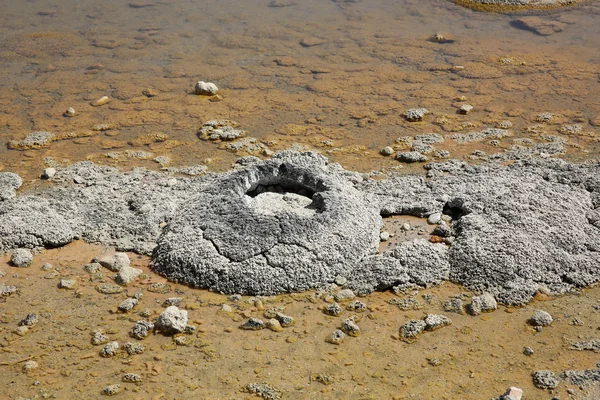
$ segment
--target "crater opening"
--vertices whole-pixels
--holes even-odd
[[[455,221],[468,214],[468,213],[462,206],[462,201],[458,201],[454,201],[448,202],[444,205],[442,213],[449,216]]]
[[[251,187],[245,194],[253,198],[261,194],[269,192],[272,193],[287,194],[291,193],[308,198],[312,200],[313,195],[317,192],[311,188],[296,181],[289,179],[275,176],[268,179],[263,179]]]

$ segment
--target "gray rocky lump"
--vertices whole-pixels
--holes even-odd
[[[406,163],[424,162],[428,161],[428,157],[416,151],[409,151],[407,152],[403,152],[397,153],[395,157],[398,161]]]
[[[425,115],[429,113],[428,109],[422,108],[416,108],[414,109],[410,109],[404,112],[403,115],[406,120],[410,122],[412,122],[421,121]]]
[[[408,340],[413,340],[425,329],[427,325],[425,321],[421,320],[410,320],[404,324],[400,328],[400,332],[401,338]]]
[[[34,313],[29,313],[24,319],[19,322],[19,326],[26,326],[31,327],[36,325],[38,321],[38,315]]]
[[[130,336],[139,340],[146,338],[150,332],[154,329],[155,325],[152,322],[144,320],[139,320],[129,333]]]
[[[496,300],[492,294],[488,293],[484,293],[478,296],[474,296],[470,305],[468,305],[467,309],[470,314],[475,316],[480,314],[483,312],[489,312],[493,311],[497,309],[497,304]]]
[[[542,310],[536,310],[530,318],[529,317],[528,323],[533,326],[541,326],[543,327],[551,325],[553,321],[553,317],[547,312]]]
[[[133,268],[129,266],[123,266],[119,271],[115,278],[115,280],[118,284],[125,285],[129,284],[137,278],[143,272],[141,269]]]
[[[119,343],[115,341],[107,343],[101,350],[100,353],[101,356],[106,358],[115,356],[118,352],[119,348]]]
[[[258,294],[270,294],[287,291],[303,291],[334,280],[337,275],[347,276],[356,266],[356,261],[375,252],[379,239],[379,228],[381,221],[378,208],[368,205],[366,196],[354,187],[354,183],[362,179],[358,175],[345,172],[338,164],[329,164],[326,159],[313,153],[284,152],[276,155],[270,160],[250,165],[219,177],[193,200],[179,208],[159,238],[153,261],[154,270],[177,282],[227,293]]]
[[[126,253],[117,253],[113,255],[106,256],[99,260],[99,263],[104,267],[114,272],[118,272],[124,267],[130,267],[130,260]]]
[[[178,309],[176,306],[170,306],[165,309],[159,316],[155,324],[155,328],[165,334],[173,334],[180,333],[184,332],[187,325],[188,315],[187,311]]]
[[[451,325],[452,323],[451,319],[443,315],[432,314],[428,314],[424,319],[426,325],[425,329],[431,331],[439,329],[443,327]]]
[[[532,375],[533,383],[535,387],[542,389],[554,389],[559,385],[560,381],[558,377],[552,371],[544,370],[535,371]]]
[[[10,263],[17,267],[28,267],[32,263],[33,259],[33,255],[31,251],[27,249],[17,249],[11,254]]]

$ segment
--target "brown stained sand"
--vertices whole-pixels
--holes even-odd
[[[24,269],[9,267],[5,259],[0,264],[0,270],[6,272],[5,283],[20,287],[19,294],[4,298],[0,313],[0,344],[3,396],[55,395],[59,398],[97,399],[104,386],[121,383],[129,398],[146,398],[164,393],[165,398],[249,398],[239,392],[248,383],[265,382],[283,392],[286,398],[302,399],[317,398],[364,399],[370,398],[469,399],[491,398],[512,385],[521,387],[529,398],[540,398],[544,392],[533,387],[530,372],[540,369],[561,370],[591,368],[598,359],[594,352],[569,350],[569,341],[596,339],[600,316],[595,309],[600,295],[598,288],[589,289],[578,295],[552,299],[542,298],[523,308],[505,308],[475,317],[442,311],[441,303],[464,291],[450,284],[400,296],[415,299],[420,305],[417,310],[404,311],[388,301],[399,297],[390,292],[374,294],[358,299],[368,305],[367,311],[358,314],[359,337],[347,337],[339,347],[326,343],[325,338],[340,326],[342,320],[356,314],[344,308],[349,301],[342,302],[343,313],[338,317],[329,317],[320,310],[328,303],[313,298],[313,292],[269,297],[256,304],[246,297],[234,302],[225,296],[170,283],[170,293],[159,294],[148,290],[150,284],[164,281],[147,267],[148,258],[131,255],[133,265],[149,276],[129,285],[123,294],[101,295],[95,288],[99,282],[90,281],[91,275],[83,270],[83,264],[92,257],[110,253],[109,249],[76,242],[61,249],[49,250],[37,255],[32,266]],[[171,337],[153,334],[141,342],[129,337],[128,332],[141,317],[139,313],[147,309],[152,320],[165,308],[161,304],[168,297],[182,297],[179,307],[188,310],[189,322],[198,329],[178,346]],[[422,334],[411,344],[398,340],[398,327],[410,319],[423,318],[426,313],[444,314],[453,320],[452,326]],[[239,330],[239,326],[250,317],[265,319],[262,309],[284,306],[284,313],[297,321],[281,332]],[[146,350],[141,354],[128,355],[122,350],[115,358],[103,358],[98,354],[102,346],[93,346],[89,341],[94,331],[100,331],[123,346],[128,341],[144,344]],[[526,322],[536,308],[551,312],[556,321],[538,334]],[[27,313],[37,313],[40,321],[22,337],[12,332]],[[140,303],[129,313],[117,312],[117,307],[125,298],[139,292],[143,293]],[[562,384],[554,393],[563,397],[568,387],[575,390],[573,398],[582,399],[591,389]],[[126,372],[142,376],[142,384],[124,384],[120,381]],[[77,282],[75,290],[58,289],[59,279],[73,279]],[[35,360],[40,368],[29,372],[21,372],[24,360]],[[101,269],[103,282],[112,283],[112,271]],[[525,345],[534,349],[532,357],[521,354]],[[220,312],[222,304],[231,305],[233,312]],[[49,261],[53,270],[43,271],[41,266]]]

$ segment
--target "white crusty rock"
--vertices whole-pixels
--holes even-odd
[[[22,184],[22,179],[16,174],[9,172],[0,172],[0,202],[6,200],[14,198],[16,195],[16,190],[20,188]]]
[[[497,309],[497,302],[493,295],[489,293],[484,293],[478,296],[474,296],[471,303],[467,309],[471,315],[478,315],[484,312],[489,312],[493,311]]]
[[[410,109],[404,112],[403,116],[407,121],[412,122],[421,121],[426,114],[430,114],[428,110],[424,108],[416,108],[414,109]]]
[[[51,179],[56,175],[57,171],[55,168],[50,168],[47,168],[43,171],[42,176],[43,179]]]
[[[128,266],[123,266],[118,272],[115,279],[117,283],[122,285],[126,285],[130,283],[136,279],[143,271],[139,269]]]
[[[195,93],[198,95],[215,95],[218,91],[218,90],[217,86],[213,83],[201,81],[198,81],[195,86]]]
[[[27,249],[17,249],[12,252],[10,260],[11,264],[17,267],[21,267],[22,268],[30,266],[33,260],[33,255],[31,251]]]
[[[553,321],[553,317],[547,312],[542,310],[536,310],[533,314],[528,321],[529,324],[533,326],[539,326],[543,327],[551,325]]]
[[[126,253],[117,253],[113,255],[106,256],[99,260],[99,263],[104,267],[114,272],[119,272],[124,266],[130,266],[130,260]]]
[[[160,315],[157,320],[155,324],[155,328],[165,334],[173,334],[180,333],[184,332],[187,325],[188,318],[188,314],[186,310],[181,310],[175,306],[170,306],[165,309]]]

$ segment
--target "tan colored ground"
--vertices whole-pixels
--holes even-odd
[[[74,243],[62,249],[44,251],[29,268],[9,267],[5,261],[0,263],[0,269],[6,273],[5,283],[20,287],[20,293],[3,299],[0,315],[0,367],[6,399],[56,393],[57,398],[97,399],[103,387],[120,382],[125,389],[124,398],[207,399],[252,398],[239,390],[248,383],[265,382],[283,392],[284,398],[389,399],[488,399],[514,384],[524,389],[528,399],[551,398],[532,386],[530,373],[538,369],[564,370],[592,368],[597,360],[596,353],[568,350],[569,340],[585,340],[598,337],[600,314],[594,307],[600,299],[599,288],[593,288],[576,295],[555,299],[540,299],[523,308],[505,308],[477,317],[444,312],[440,303],[465,290],[450,284],[401,297],[415,297],[422,309],[404,311],[386,301],[400,297],[390,293],[378,293],[359,299],[368,305],[368,311],[356,314],[346,310],[338,317],[327,316],[321,310],[328,302],[314,299],[313,293],[277,296],[264,300],[264,308],[285,306],[284,313],[295,318],[296,324],[278,333],[269,330],[245,331],[238,328],[249,317],[265,318],[247,296],[235,303],[224,296],[171,283],[172,290],[165,294],[150,293],[147,289],[151,283],[165,281],[147,268],[147,258],[132,256],[134,266],[142,269],[150,276],[127,287],[126,293],[111,295],[99,294],[82,264],[93,257],[111,252],[103,247]],[[101,330],[122,345],[134,340],[127,335],[145,308],[154,319],[164,308],[161,303],[168,297],[183,297],[181,307],[188,310],[190,323],[198,328],[188,346],[175,346],[172,338],[156,334],[140,342],[146,346],[144,354],[129,356],[123,351],[117,357],[107,359],[99,356],[100,347],[89,344],[93,331]],[[409,319],[421,318],[427,313],[441,313],[453,319],[451,326],[423,334],[411,345],[399,340],[398,328]],[[326,343],[325,339],[344,319],[359,314],[360,337],[348,337],[338,346]],[[536,308],[546,310],[555,318],[554,324],[537,334],[526,322]],[[40,315],[39,323],[22,337],[12,332],[30,311]],[[143,292],[141,303],[129,313],[117,313],[117,305],[128,295]],[[122,374],[129,372],[142,375],[143,384],[121,383]],[[77,280],[76,290],[57,288],[60,278]],[[25,359],[37,360],[39,369],[26,373],[21,370]],[[586,393],[563,383],[554,393],[565,397],[567,387],[574,388],[579,399]],[[320,375],[331,376],[333,383],[326,385],[314,380]],[[111,271],[102,269],[103,281],[113,284]],[[220,312],[221,304],[230,304],[235,311],[231,314]],[[526,345],[536,352],[528,357],[521,353]],[[53,271],[42,271],[40,266],[47,262],[54,266]],[[442,362],[437,366],[430,365],[434,358]]]
[[[105,153],[140,150],[171,157],[173,167],[204,163],[212,170],[226,170],[238,155],[222,149],[223,144],[200,141],[195,133],[205,120],[226,118],[238,121],[243,129],[273,150],[292,148],[315,148],[348,169],[367,171],[399,168],[398,161],[378,155],[381,148],[390,144],[402,149],[397,137],[433,132],[449,135],[474,131],[510,120],[513,134],[494,146],[482,142],[459,145],[449,139],[435,148],[449,150],[453,157],[468,159],[473,150],[498,153],[523,138],[542,143],[544,135],[558,135],[568,140],[566,159],[578,161],[598,158],[600,130],[600,33],[598,1],[543,13],[527,20],[529,28],[551,34],[545,37],[516,27],[519,16],[477,13],[445,1],[365,1],[360,3],[306,0],[289,7],[268,7],[269,1],[185,1],[111,2],[41,0],[34,2],[4,2],[0,19],[0,70],[4,78],[0,83],[0,141],[19,140],[35,129],[86,137],[56,141],[44,149],[21,151],[0,147],[0,170],[17,172],[27,179],[37,178],[44,166],[87,159],[124,168],[136,166],[159,168],[157,162],[126,157],[107,158]],[[337,318],[322,314],[323,300],[309,301],[306,294],[275,297],[266,305],[286,305],[286,313],[296,318],[296,324],[280,333],[239,331],[244,318],[263,314],[245,300],[233,304],[224,296],[174,285],[172,293],[161,295],[146,292],[150,282],[162,281],[147,268],[147,258],[133,259],[151,278],[135,283],[127,293],[144,292],[141,304],[129,315],[114,312],[126,294],[100,295],[81,266],[111,249],[77,243],[39,255],[29,269],[17,269],[0,260],[3,282],[21,287],[20,294],[0,300],[0,399],[21,397],[98,398],[103,387],[119,382],[126,371],[143,375],[142,385],[126,384],[120,398],[207,399],[250,398],[239,389],[251,382],[267,382],[292,399],[336,398],[343,399],[487,399],[514,385],[524,388],[527,399],[549,399],[553,395],[532,387],[531,371],[592,368],[598,360],[596,353],[568,350],[568,339],[598,339],[600,291],[596,287],[577,295],[535,302],[521,309],[503,309],[478,317],[444,313],[454,320],[452,326],[423,335],[411,345],[397,339],[398,327],[407,320],[440,311],[440,302],[463,291],[449,283],[414,295],[425,308],[406,312],[386,302],[397,295],[382,292],[362,299],[369,307],[358,324],[363,333],[336,346],[323,341],[351,311]],[[175,347],[170,337],[152,336],[143,342],[148,348],[142,355],[104,359],[90,343],[91,332],[101,328],[122,345],[139,312],[147,307],[156,318],[166,297],[180,296],[198,332],[189,346]],[[549,311],[557,321],[537,334],[524,322],[537,307]],[[220,101],[191,94],[196,80],[213,81],[220,89]],[[11,333],[29,311],[41,315],[39,324],[23,337]],[[425,107],[431,111],[423,122],[409,123],[400,115],[408,108]],[[600,398],[589,389],[568,396],[564,383],[555,393],[562,398]],[[57,288],[59,277],[77,278],[78,288],[72,291]],[[46,280],[40,267],[48,260],[59,274]],[[562,126],[580,123],[581,135],[564,135]],[[22,373],[24,358],[39,362],[39,370]],[[550,123],[535,122],[542,111],[556,114]],[[475,106],[469,115],[457,115],[458,106],[466,103]],[[219,313],[222,302],[235,307],[231,316]],[[97,108],[89,104],[106,95],[112,101]],[[329,386],[315,380],[320,374],[334,377]],[[525,345],[536,350],[532,358],[521,354]],[[72,119],[62,116],[69,106],[78,112]],[[98,124],[112,124],[108,131],[92,131]],[[407,172],[424,173],[419,166],[403,166]],[[427,362],[435,357],[442,362],[438,367]],[[111,282],[111,273],[104,270],[104,280]],[[430,305],[421,295],[434,295]]]

